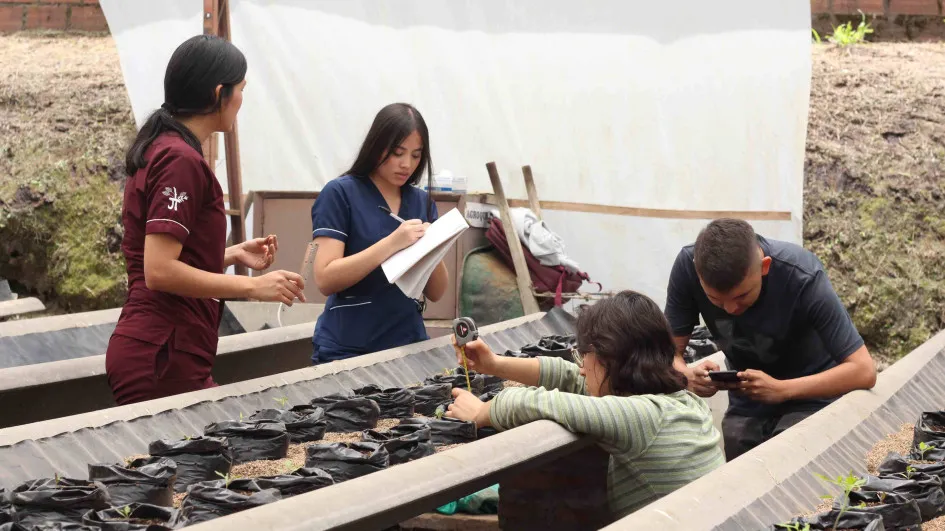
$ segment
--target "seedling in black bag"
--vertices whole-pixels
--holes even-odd
[[[776,527],[782,528],[791,531],[810,531],[810,523],[794,523],[792,524],[778,524]]]
[[[925,442],[920,442],[917,449],[921,458],[920,460],[925,460],[926,453],[937,448],[934,444],[928,444]]]
[[[836,529],[842,516],[849,508],[850,493],[864,485],[866,481],[855,476],[852,473],[847,476],[838,476],[835,480],[820,474],[814,474],[819,478],[824,481],[835,485],[843,489],[843,496],[840,509],[832,528]],[[820,497],[823,499],[833,499],[833,496],[827,495]]]
[[[445,412],[445,408],[442,404],[436,408],[434,415],[435,418],[440,419],[444,416]]]
[[[286,409],[289,401],[290,400],[286,397],[284,396],[280,398],[275,398],[274,400],[281,405],[282,409]]]
[[[238,479],[238,476],[231,476],[228,472],[227,474],[223,474],[217,470],[216,474],[225,480],[225,488],[229,488],[231,481]]]
[[[132,512],[132,508],[128,505],[124,506],[124,507],[116,509],[125,519],[130,519]]]

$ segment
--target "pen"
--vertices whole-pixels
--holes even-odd
[[[384,206],[379,205],[378,208],[383,211],[396,220],[401,223],[405,223],[405,220],[396,215],[390,211],[390,209]]]

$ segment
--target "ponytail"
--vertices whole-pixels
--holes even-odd
[[[168,105],[164,103],[161,108],[152,113],[139,131],[127,153],[125,162],[126,172],[129,176],[133,176],[138,170],[143,168],[148,164],[143,155],[157,137],[166,132],[175,132],[181,136],[186,143],[202,154],[202,146],[196,136],[186,127],[174,118]]]

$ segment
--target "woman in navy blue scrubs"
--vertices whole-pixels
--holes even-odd
[[[395,285],[388,282],[380,266],[389,257],[419,240],[438,215],[430,195],[416,186],[425,170],[429,181],[432,169],[427,126],[419,112],[409,104],[397,103],[386,106],[377,114],[352,168],[344,174],[326,184],[312,207],[313,239],[318,245],[314,266],[315,281],[320,291],[329,298],[315,328],[313,363],[318,364],[405,345],[428,339],[421,312],[424,302],[409,298]],[[448,282],[448,273],[442,261],[435,269],[424,290],[425,298],[435,302],[444,295]],[[386,208],[405,221],[401,223],[378,207]]]

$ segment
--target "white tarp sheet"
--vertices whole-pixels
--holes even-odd
[[[467,177],[469,191],[491,190],[484,163],[495,160],[509,197],[525,197],[520,166],[531,164],[542,200],[667,209],[789,211],[792,221],[754,222],[757,231],[770,237],[801,242],[803,166],[811,69],[809,3],[795,0],[746,0],[653,2],[533,0],[230,0],[233,41],[246,55],[250,65],[239,129],[244,190],[316,190],[349,167],[375,113],[385,104],[402,100],[417,105],[429,125],[434,166]],[[669,268],[680,246],[692,241],[706,221],[642,218],[545,210],[546,222],[565,239],[568,254],[607,289],[636,288],[662,302]],[[202,31],[201,0],[101,0],[119,51],[137,123],[162,102],[163,73],[170,54],[181,41]],[[222,159],[218,164],[218,176],[226,187]],[[309,231],[309,220],[300,220],[299,230]]]

